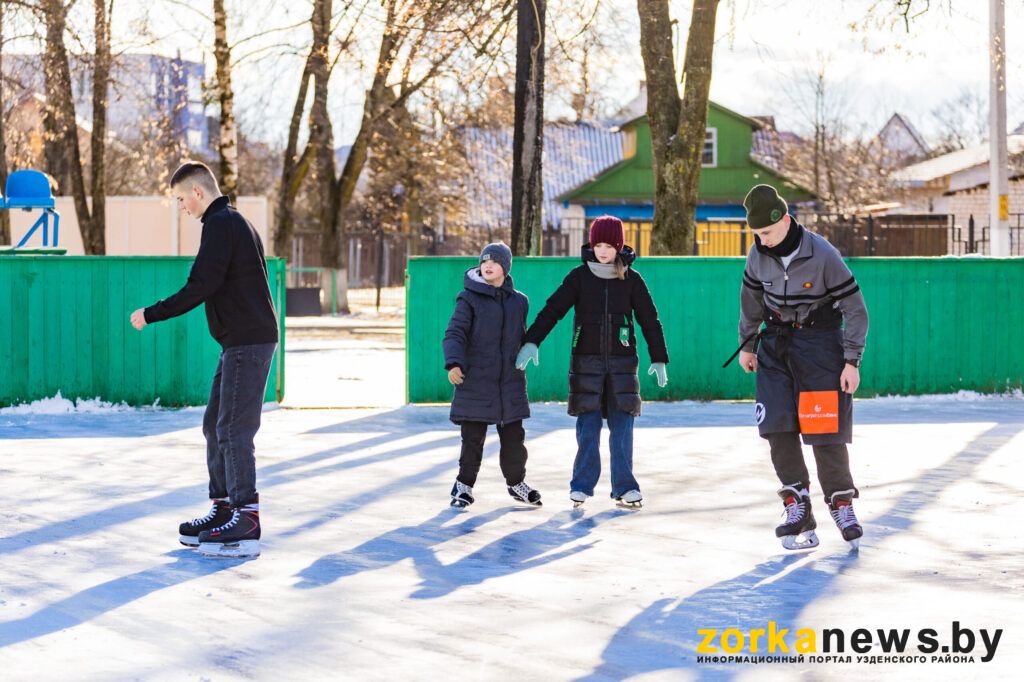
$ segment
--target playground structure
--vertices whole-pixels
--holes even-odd
[[[14,251],[25,246],[36,231],[42,228],[42,247],[56,249],[59,244],[59,229],[60,215],[55,208],[55,200],[52,194],[48,177],[41,171],[26,169],[12,172],[7,179],[5,193],[0,196],[0,209],[12,210],[19,209],[26,211],[41,209],[41,214],[29,230],[10,251]],[[51,215],[53,219],[52,245],[49,229]]]

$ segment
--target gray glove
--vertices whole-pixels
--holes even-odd
[[[526,343],[521,348],[517,355],[515,363],[516,368],[524,371],[531,360],[535,366],[539,366],[539,354],[538,345],[531,343]]]
[[[657,383],[660,388],[664,388],[667,384],[667,374],[666,363],[656,362],[651,365],[647,374],[656,376]]]

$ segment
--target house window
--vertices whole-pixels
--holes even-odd
[[[623,149],[623,158],[628,159],[634,157],[636,154],[636,140],[637,136],[636,132],[636,128],[632,128],[623,131],[622,143]]]
[[[709,168],[717,167],[717,128],[707,128],[704,146],[702,156],[702,167]]]
[[[197,74],[192,73],[187,76],[187,86],[188,98],[190,102],[201,102],[203,97],[202,86],[201,80]]]

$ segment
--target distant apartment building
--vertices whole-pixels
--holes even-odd
[[[123,54],[116,57],[112,66],[108,108],[108,129],[114,137],[127,144],[141,138],[147,128],[139,123],[166,121],[171,135],[194,154],[213,155],[203,95],[205,65],[200,62],[149,54]],[[47,90],[41,54],[6,54],[3,62],[5,81],[11,91],[11,101],[45,100]],[[92,121],[92,71],[84,60],[73,56],[71,60],[72,86],[77,118],[81,124]]]

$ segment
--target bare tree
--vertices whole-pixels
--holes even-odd
[[[4,96],[6,87],[3,66],[3,51],[5,38],[3,34],[4,20],[4,3],[0,1],[0,194],[4,191],[8,173],[6,143],[6,125],[7,113]],[[5,211],[0,211],[0,244],[8,244],[12,243],[9,213]]]
[[[301,157],[297,156],[300,131],[311,75],[313,53],[307,59],[300,81],[299,89],[289,126],[275,211],[274,253],[285,257],[294,232],[294,215],[295,201],[302,183],[311,165],[314,147],[307,143]]]
[[[234,95],[231,79],[231,52],[227,37],[227,15],[225,9],[224,0],[213,0],[214,20],[214,52],[216,64],[216,94],[220,109],[220,129],[218,150],[219,154],[220,185],[222,193],[235,200],[238,189],[238,138],[234,110]]]
[[[332,27],[332,1],[314,0],[312,12],[309,22],[313,32],[313,43],[307,56],[300,80],[298,93],[294,104],[286,142],[275,210],[274,249],[277,254],[286,256],[294,234],[296,214],[296,202],[305,179],[316,162],[322,176],[334,178],[333,133],[328,137],[330,122],[326,106],[330,76],[337,61],[330,58],[330,38]],[[317,83],[313,72],[320,72],[321,102],[312,104],[309,117],[309,139],[300,154],[298,150],[303,119],[309,94],[310,81],[314,80],[314,101],[317,90]],[[339,56],[348,49],[359,27],[361,19],[369,3],[363,2],[350,25],[348,32],[339,42]],[[323,196],[333,203],[331,196],[334,186],[318,185],[317,196]],[[316,156],[320,147],[331,150],[331,159]],[[347,12],[354,3],[350,0],[344,8]],[[318,213],[325,207],[318,204]]]
[[[382,29],[370,86],[366,93],[361,123],[344,165],[327,194],[327,184],[322,185],[321,208],[321,261],[326,268],[343,268],[341,255],[342,215],[354,196],[357,182],[368,159],[374,132],[379,124],[408,101],[436,77],[451,57],[466,44],[478,52],[483,47],[475,47],[482,36],[481,46],[486,46],[495,15],[508,17],[505,4],[491,6],[468,0],[433,0],[426,2],[407,0],[384,0]],[[327,183],[323,176],[333,169],[333,133],[326,115],[327,75],[323,77],[323,93],[319,92],[318,73],[328,61],[326,54],[313,62],[314,95],[310,118],[310,138],[316,145],[318,183]],[[318,29],[314,24],[314,45],[318,44],[316,33]]]
[[[103,255],[105,251],[105,222],[103,212],[96,207],[91,211],[87,200],[68,56],[64,39],[67,28],[67,9],[62,0],[42,0],[40,7],[44,20],[46,32],[44,63],[48,95],[47,110],[50,132],[53,136],[48,160],[55,162],[61,160],[66,171],[82,236],[85,253],[89,255]],[[104,172],[103,150],[106,140],[95,136],[105,134],[105,121],[110,59],[109,28],[109,14],[102,0],[94,0],[97,27],[96,44],[97,53],[93,71],[94,106],[93,117],[92,157],[93,163],[91,189],[102,193],[104,189],[101,179]],[[95,128],[96,120],[104,121],[98,134]],[[58,148],[62,158],[56,158]]]
[[[988,138],[988,99],[970,88],[965,87],[954,97],[944,102],[932,111],[931,115],[936,124],[937,137],[932,150],[938,155],[983,144]]]
[[[648,86],[648,114],[652,138],[653,163],[655,174],[655,212],[651,246],[657,254],[688,254],[692,249],[702,154],[706,135],[707,115],[718,0],[694,0],[682,76],[683,96],[679,96],[673,56],[672,27],[668,0],[638,0],[641,34],[641,49]]]
[[[338,189],[335,180],[335,164],[333,132],[328,110],[328,90],[331,69],[329,47],[332,13],[332,0],[314,0],[314,10],[312,21],[313,40],[310,55],[310,70],[314,87],[313,100],[310,113],[310,142],[314,150],[318,202],[318,216],[322,234],[321,247],[322,264],[327,268],[342,268],[338,233],[339,223],[337,216]]]
[[[892,170],[904,166],[903,160],[892,151],[883,149],[876,133],[877,128],[866,122],[855,123],[850,119],[857,93],[844,83],[831,80],[828,76],[828,57],[820,54],[818,66],[791,74],[783,92],[784,99],[793,111],[804,114],[799,131],[802,137],[790,133],[779,140],[780,164],[790,179],[814,192],[821,206],[827,210],[845,213],[855,212],[867,205],[893,199],[898,193],[898,187],[892,179]]]
[[[107,115],[111,64],[111,22],[114,0],[105,5],[105,0],[94,0],[94,34],[95,46],[92,79],[92,126],[90,141],[90,193],[92,199],[88,241],[83,227],[83,242],[90,242],[86,247],[87,254],[105,254],[105,201],[107,193],[106,182]],[[77,140],[77,130],[73,124],[74,135]],[[76,211],[80,214],[76,199]]]
[[[542,180],[545,24],[546,0],[518,0],[515,90],[515,117],[513,139],[512,203],[511,210],[511,237],[513,253],[517,255],[539,255],[541,246],[543,189]]]

